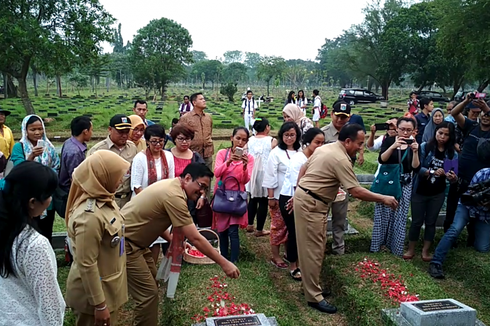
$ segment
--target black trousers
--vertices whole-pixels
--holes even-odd
[[[455,215],[459,200],[462,194],[466,192],[468,188],[469,182],[463,180],[459,183],[455,183],[450,185],[449,191],[447,199],[446,217],[444,223],[444,233],[448,230],[454,220]],[[473,246],[475,239],[475,219],[470,219],[470,220],[467,226],[468,235],[467,242],[467,246]]]
[[[268,201],[267,197],[258,197],[254,198],[250,198],[248,205],[248,225],[254,225],[255,216],[257,215],[257,230],[262,232],[266,220],[268,209]]]
[[[44,219],[40,219],[40,217],[33,218],[37,223],[39,230],[40,230],[42,235],[46,237],[49,241],[51,244],[52,242],[52,238],[53,226],[55,215],[55,210],[53,209],[47,211],[47,215]]]
[[[287,259],[291,262],[297,262],[298,258],[298,252],[296,238],[296,233],[294,215],[294,211],[290,213],[285,208],[287,202],[293,197],[289,196],[280,195],[279,202],[279,207],[283,218],[285,222],[288,233],[287,252]]]

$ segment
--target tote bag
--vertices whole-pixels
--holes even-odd
[[[400,152],[398,149],[399,159],[399,164],[381,164],[380,170],[371,187],[371,191],[379,194],[396,197],[394,198],[399,199],[402,195],[401,174],[403,174],[403,167],[402,163],[407,155],[409,150],[407,149],[402,158],[400,158]]]

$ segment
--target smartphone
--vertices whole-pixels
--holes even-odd
[[[37,141],[37,145],[35,146],[40,147],[44,147],[45,145],[45,144],[44,140],[41,139]]]
[[[411,145],[412,144],[414,140],[412,139],[404,139],[405,142],[409,145]]]
[[[475,99],[484,99],[486,97],[486,93],[480,93],[476,92],[475,95]]]
[[[385,123],[377,123],[376,122],[375,127],[377,131],[384,130],[389,130],[389,124]]]
[[[244,149],[240,147],[236,147],[235,150],[235,154],[239,156],[242,156],[244,152]]]

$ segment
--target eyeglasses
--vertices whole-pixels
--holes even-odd
[[[296,138],[296,134],[284,134],[284,137],[287,138]]]
[[[163,138],[162,140],[150,140],[149,143],[153,145],[161,144],[165,143],[164,142]]]
[[[185,142],[189,143],[191,140],[190,138],[178,137],[175,139],[180,142]]]
[[[194,180],[199,186],[201,190],[206,191],[208,190],[208,186],[204,184],[199,182],[200,181]]]
[[[412,133],[413,131],[413,129],[399,128],[398,129],[398,130],[404,133]]]

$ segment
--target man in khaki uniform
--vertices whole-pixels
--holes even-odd
[[[349,196],[339,196],[331,205],[332,219],[332,232],[333,238],[332,249],[334,254],[342,255],[345,251],[344,234],[348,208]],[[339,133],[343,126],[347,124],[350,118],[351,108],[349,104],[340,101],[335,103],[332,110],[331,115],[332,122],[321,129],[325,135],[325,142],[326,144],[337,142]],[[342,191],[340,188],[338,192]]]
[[[341,130],[337,142],[325,145],[317,149],[300,170],[298,177],[298,187],[295,192],[293,204],[294,209],[299,260],[299,264],[302,276],[302,283],[308,305],[322,312],[335,313],[338,309],[324,300],[321,287],[319,281],[324,255],[326,239],[327,214],[329,207],[336,198],[340,184],[355,197],[362,200],[380,202],[393,208],[398,205],[397,201],[392,197],[373,193],[360,186],[354,173],[351,158],[364,146],[365,134],[360,125],[353,124],[344,126]]]
[[[132,142],[128,140],[131,123],[130,118],[122,114],[118,114],[110,119],[109,133],[108,137],[104,140],[98,143],[91,148],[88,153],[88,157],[98,150],[109,150],[117,154],[131,164],[133,159],[138,152],[136,145]],[[124,176],[122,182],[116,191],[115,200],[120,209],[131,199],[131,191],[130,187],[131,179],[131,169],[130,167]]]
[[[197,230],[188,209],[187,199],[196,200],[205,192],[210,185],[213,174],[206,166],[199,163],[190,163],[179,178],[162,180],[153,184],[146,188],[129,202],[121,211],[126,223],[126,240],[128,287],[135,304],[133,325],[148,326],[156,326],[158,322],[158,286],[155,279],[157,271],[149,246],[159,235],[170,242],[172,238],[167,230],[171,224],[175,232],[179,227],[186,238],[200,251],[220,265],[228,277],[236,278],[240,275],[237,267],[219,254]]]

